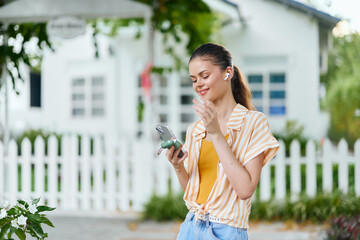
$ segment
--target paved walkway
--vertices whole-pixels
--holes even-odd
[[[45,232],[49,233],[49,240],[137,240],[147,240],[151,239],[162,240],[175,240],[180,224],[179,222],[171,222],[159,223],[152,221],[146,221],[142,222],[138,220],[137,215],[133,214],[126,214],[116,215],[112,214],[107,217],[92,215],[83,216],[79,215],[75,217],[71,217],[64,215],[50,215],[48,216],[56,228],[44,227]],[[324,234],[323,227],[319,226],[301,226],[288,223],[251,223],[249,234],[251,240],[311,240],[324,239]]]

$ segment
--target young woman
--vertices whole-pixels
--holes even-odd
[[[271,134],[266,117],[260,112],[254,111],[251,102],[251,93],[238,68],[233,65],[231,53],[222,46],[208,42],[195,50],[189,61],[189,71],[194,90],[200,97],[201,101],[193,100],[195,113],[202,119],[188,126],[185,144],[184,143],[185,155],[181,158],[177,158],[180,149],[175,151],[173,146],[166,153],[167,157],[174,167],[180,183],[185,192],[184,197],[189,212],[180,228],[178,239],[182,240],[201,239],[222,239],[226,240],[237,239],[248,239],[247,228],[251,205],[251,198],[257,186],[262,168],[276,153],[279,147],[277,141]]]

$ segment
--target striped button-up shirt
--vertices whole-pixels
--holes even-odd
[[[248,220],[251,208],[251,198],[245,200],[241,200],[233,189],[221,164],[221,156],[219,156],[219,163],[217,167],[217,178],[211,191],[207,201],[203,204],[197,204],[196,202],[199,191],[199,179],[198,162],[202,141],[205,136],[206,132],[203,122],[200,120],[188,126],[184,149],[189,152],[189,156],[185,161],[185,168],[189,175],[189,180],[185,192],[184,197],[188,210],[203,214],[209,214],[219,219],[226,224],[238,228],[248,228]],[[263,166],[275,155],[278,150],[279,146],[276,140],[270,132],[269,125],[265,115],[260,112],[255,111],[251,111],[238,103],[233,111],[227,124],[227,132],[229,136],[227,141],[237,160],[244,166],[255,157],[264,151],[264,157]]]

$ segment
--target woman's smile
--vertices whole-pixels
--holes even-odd
[[[199,94],[203,96],[204,95],[211,89],[207,88],[205,89],[201,89],[199,92]]]

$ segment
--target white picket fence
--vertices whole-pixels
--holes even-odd
[[[168,190],[168,179],[171,179],[172,188],[176,191],[180,189],[176,176],[164,154],[156,156],[158,144],[144,144],[150,141],[113,141],[98,137],[93,137],[93,153],[90,149],[90,136],[82,136],[81,147],[81,155],[78,151],[78,136],[63,136],[61,146],[61,154],[58,156],[58,143],[55,136],[51,136],[48,141],[48,154],[45,156],[45,144],[42,138],[38,137],[35,142],[35,150],[32,156],[30,140],[26,139],[21,143],[21,155],[18,157],[18,146],[14,140],[10,141],[8,157],[4,157],[4,147],[0,141],[0,202],[6,200],[13,204],[19,199],[27,199],[41,197],[43,203],[53,207],[57,207],[57,211],[71,211],[75,210],[86,211],[142,211],[144,203],[148,201],[153,191],[159,194],[165,194]],[[322,164],[322,188],[324,192],[331,192],[333,188],[333,165],[338,164],[339,189],[345,193],[349,191],[349,165],[355,165],[355,194],[360,197],[360,140],[356,141],[354,153],[349,153],[346,141],[342,140],[338,146],[333,146],[327,139],[320,151],[316,151],[314,142],[309,142],[306,148],[306,157],[301,157],[299,143],[295,140],[291,146],[291,158],[285,157],[285,145],[280,141],[281,148],[276,157],[268,164],[263,169],[260,181],[260,200],[267,200],[271,198],[284,199],[286,195],[286,167],[290,165],[290,193],[292,198],[296,199],[301,190],[301,165],[306,164],[306,193],[310,196],[316,196],[316,164]],[[275,166],[275,197],[271,192],[271,166]]]

